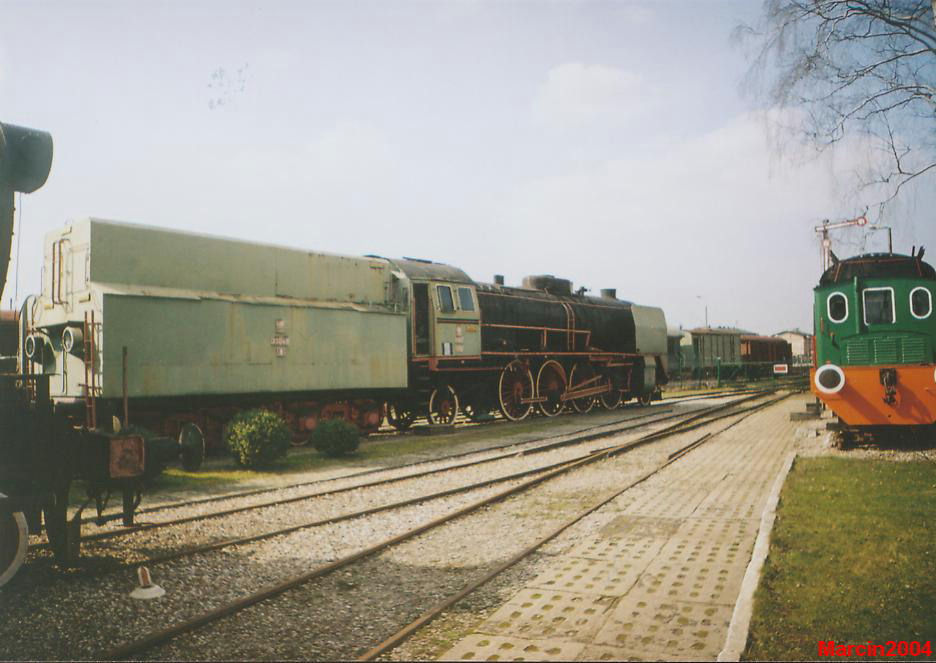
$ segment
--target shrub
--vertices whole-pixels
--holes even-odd
[[[346,421],[339,419],[320,421],[312,432],[311,441],[316,450],[328,457],[339,457],[353,452],[358,449],[360,435],[356,426]]]
[[[228,425],[227,443],[238,465],[251,468],[267,464],[278,458],[285,456],[290,443],[291,433],[285,421],[275,413],[268,410],[256,409],[238,414]]]

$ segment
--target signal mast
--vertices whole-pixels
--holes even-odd
[[[828,231],[853,226],[865,226],[869,222],[864,214],[856,218],[834,223],[830,223],[828,219],[824,220],[822,224],[814,227],[814,231],[821,235],[821,267],[823,274],[832,262],[831,240]]]

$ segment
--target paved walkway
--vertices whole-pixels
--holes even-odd
[[[520,591],[471,634],[442,656],[442,660],[715,660],[724,645],[732,613],[751,553],[770,488],[794,444],[795,430],[802,422],[789,422],[789,412],[803,409],[804,397],[793,397],[748,419],[683,458],[608,506],[619,513],[596,535],[557,557],[554,564]]]

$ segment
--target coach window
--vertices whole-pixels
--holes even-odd
[[[460,287],[456,290],[458,291],[459,305],[460,310],[471,312],[475,310],[472,294],[470,288],[464,287]]]
[[[895,319],[893,289],[889,287],[887,288],[868,288],[863,291],[864,307],[864,321],[866,325],[894,323]]]
[[[455,309],[451,289],[449,286],[437,285],[437,291],[439,300],[440,310],[443,313],[453,313]]]
[[[910,294],[910,306],[912,315],[918,319],[922,319],[926,318],[930,315],[932,308],[932,296],[928,288],[922,287],[917,287],[912,290]]]
[[[840,293],[832,293],[827,300],[827,313],[831,322],[836,323],[840,323],[845,321],[848,315],[848,301],[844,294]]]

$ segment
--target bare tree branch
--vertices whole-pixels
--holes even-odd
[[[741,25],[735,31],[736,38],[753,49],[747,80],[751,93],[771,108],[798,110],[802,119],[797,133],[820,151],[833,147],[849,136],[861,136],[890,156],[885,172],[861,179],[859,186],[885,185],[881,213],[913,180],[936,175],[936,23],[934,19],[935,0],[764,0],[761,20],[757,26]]]

